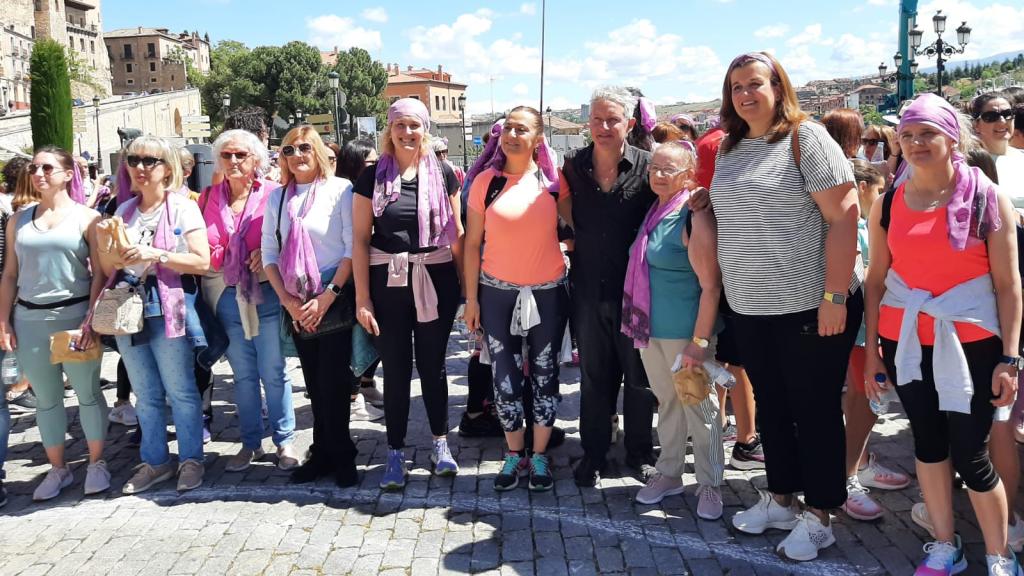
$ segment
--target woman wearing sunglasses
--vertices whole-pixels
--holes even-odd
[[[262,179],[260,175],[268,165],[267,151],[257,136],[245,130],[236,129],[223,132],[212,145],[223,181],[207,190],[198,202],[205,220],[210,247],[210,274],[203,279],[204,296],[227,332],[229,339],[226,355],[234,377],[234,390],[242,446],[237,454],[228,459],[224,470],[231,472],[243,471],[263,455],[262,443],[264,432],[261,404],[260,381],[265,392],[273,442],[277,447],[277,466],[282,470],[291,470],[300,464],[293,444],[295,423],[291,384],[286,374],[280,339],[280,301],[269,282],[263,269],[260,246],[267,196],[278,185]]]
[[[182,172],[178,150],[158,137],[144,136],[131,141],[124,152],[131,189],[139,192],[119,205],[115,214],[123,219],[130,246],[121,254],[126,266],[120,271],[104,268],[104,275],[117,274],[114,282],[142,286],[145,301],[143,330],[137,334],[117,336],[116,342],[137,398],[136,412],[142,434],[140,453],[143,464],[121,489],[124,494],[139,493],[176,475],[168,450],[165,418],[168,399],[172,410],[178,445],[178,491],[192,490],[202,484],[204,469],[201,399],[195,383],[194,362],[195,349],[206,344],[195,307],[195,298],[198,291],[196,276],[207,272],[209,265],[209,247],[205,223],[196,203],[176,192],[182,184]]]
[[[50,335],[57,331],[81,329],[81,335],[75,342],[76,348],[85,349],[100,345],[85,321],[90,306],[102,287],[103,276],[90,273],[90,262],[97,262],[95,248],[91,242],[99,213],[73,201],[71,189],[82,186],[80,174],[71,154],[59,148],[45,147],[37,151],[27,168],[36,205],[15,214],[6,231],[6,250],[4,271],[0,287],[0,349],[16,353],[19,367],[32,384],[38,400],[37,417],[41,437],[51,468],[34,492],[34,500],[49,500],[75,481],[65,462],[64,448],[67,422],[63,399],[65,373],[78,396],[80,420],[88,444],[89,461],[84,488],[86,496],[109,489],[110,476],[103,458],[107,407],[99,385],[100,360],[53,365],[50,361]]]
[[[984,148],[993,156],[996,163],[1000,189],[1008,195],[1019,210],[1024,209],[1024,151],[1009,145],[1015,129],[1015,114],[1008,95],[998,92],[979,95],[971,102],[971,113],[974,120],[974,129]]]
[[[445,369],[447,343],[459,302],[460,289],[455,261],[461,261],[461,235],[459,184],[454,172],[433,153],[427,135],[430,124],[429,113],[421,101],[406,97],[391,104],[380,159],[374,168],[365,169],[356,184],[353,212],[355,231],[353,258],[357,300],[356,311],[358,321],[376,340],[384,371],[384,395],[389,452],[380,486],[384,489],[403,489],[408,475],[403,451],[409,418],[411,368],[415,358],[433,442],[430,458],[436,475],[455,475],[459,469],[447,445],[447,379]]]
[[[301,126],[288,132],[282,141],[281,186],[272,191],[267,199],[261,239],[262,258],[265,272],[287,314],[283,319],[292,334],[310,399],[313,416],[313,439],[308,460],[292,472],[291,479],[297,483],[312,482],[320,477],[332,475],[339,486],[354,486],[358,481],[355,462],[357,451],[349,432],[350,414],[348,399],[350,378],[346,378],[350,361],[352,336],[351,327],[315,334],[331,306],[352,306],[341,299],[353,296],[350,284],[352,269],[352,198],[350,181],[334,176],[328,157],[328,149],[312,126]]]

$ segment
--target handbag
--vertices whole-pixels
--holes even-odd
[[[144,325],[143,306],[143,299],[138,286],[126,286],[124,287],[108,287],[103,290],[97,300],[93,310],[90,324],[95,332],[99,334],[116,336],[136,334],[142,331]]]
[[[56,332],[50,336],[50,362],[55,365],[65,363],[87,362],[101,360],[103,352],[103,346],[97,339],[89,349],[72,348],[72,341],[81,334],[81,330],[67,330]]]
[[[692,368],[683,368],[673,373],[673,381],[677,396],[682,403],[687,406],[693,406],[699,404],[708,397],[712,390],[708,373],[700,366],[696,366]]]
[[[97,242],[100,264],[110,268],[123,268],[124,264],[121,254],[131,245],[128,240],[123,221],[118,215],[101,221],[96,225]]]

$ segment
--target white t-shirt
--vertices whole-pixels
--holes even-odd
[[[1000,190],[1012,199],[1015,208],[1024,209],[1024,151],[1008,146],[1006,155],[994,156],[999,181],[998,185]]]
[[[152,246],[158,223],[164,217],[165,203],[161,203],[148,213],[144,214],[137,208],[131,218],[124,218],[125,209],[126,205],[119,206],[115,214],[122,217],[125,223],[126,233],[129,243],[135,245]],[[197,204],[191,201],[179,202],[173,215],[172,231],[180,231],[182,247],[187,252],[185,237],[188,233],[207,227]],[[150,270],[152,264],[142,263],[125,267],[125,271],[142,279]],[[174,251],[175,247],[173,246],[167,249]]]
[[[343,258],[352,258],[352,184],[345,178],[332,177],[319,184],[312,205],[303,222],[312,242],[318,267],[321,272],[340,265]],[[281,250],[277,239],[278,213],[285,187],[278,187],[271,192],[267,200],[264,215],[261,240],[262,259],[264,266],[278,263]],[[288,202],[297,213],[309,197],[310,184],[296,186],[296,193]],[[286,211],[280,219],[280,236],[283,243],[287,237],[290,229],[290,221]],[[282,207],[287,211],[287,205]]]

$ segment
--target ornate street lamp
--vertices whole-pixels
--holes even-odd
[[[917,55],[924,55],[930,58],[934,57],[937,61],[936,74],[937,94],[942,97],[943,73],[945,69],[945,63],[953,56],[957,54],[963,54],[970,39],[971,28],[964,21],[956,30],[958,47],[953,46],[941,38],[946,29],[946,17],[940,9],[933,17],[933,28],[937,36],[936,41],[929,45],[921,48],[923,33],[918,27],[909,32],[910,47],[912,52]]]
[[[99,116],[100,104],[101,98],[95,94],[92,100],[94,108],[97,142],[97,172],[102,172],[103,166],[101,148],[100,131]]]

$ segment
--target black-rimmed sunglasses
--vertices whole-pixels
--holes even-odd
[[[297,146],[289,145],[283,146],[280,151],[282,155],[288,157],[295,156],[299,153],[304,155],[310,153],[313,148],[311,144],[307,143],[302,143]]]
[[[881,139],[862,138],[861,140],[861,144],[865,146],[873,145],[877,145],[884,141]]]
[[[44,175],[49,177],[56,168],[56,166],[49,164],[37,164],[33,163],[26,166],[26,169],[30,175],[35,175],[38,171],[38,170],[42,169]]]
[[[154,157],[133,155],[128,155],[126,161],[129,167],[136,168],[141,164],[145,168],[149,169],[159,164],[164,162],[162,159]]]
[[[1006,121],[1009,121],[1013,119],[1015,114],[1012,109],[1005,109],[1007,110],[997,111],[992,110],[981,113],[979,117],[984,123],[996,123],[1000,118]]]

